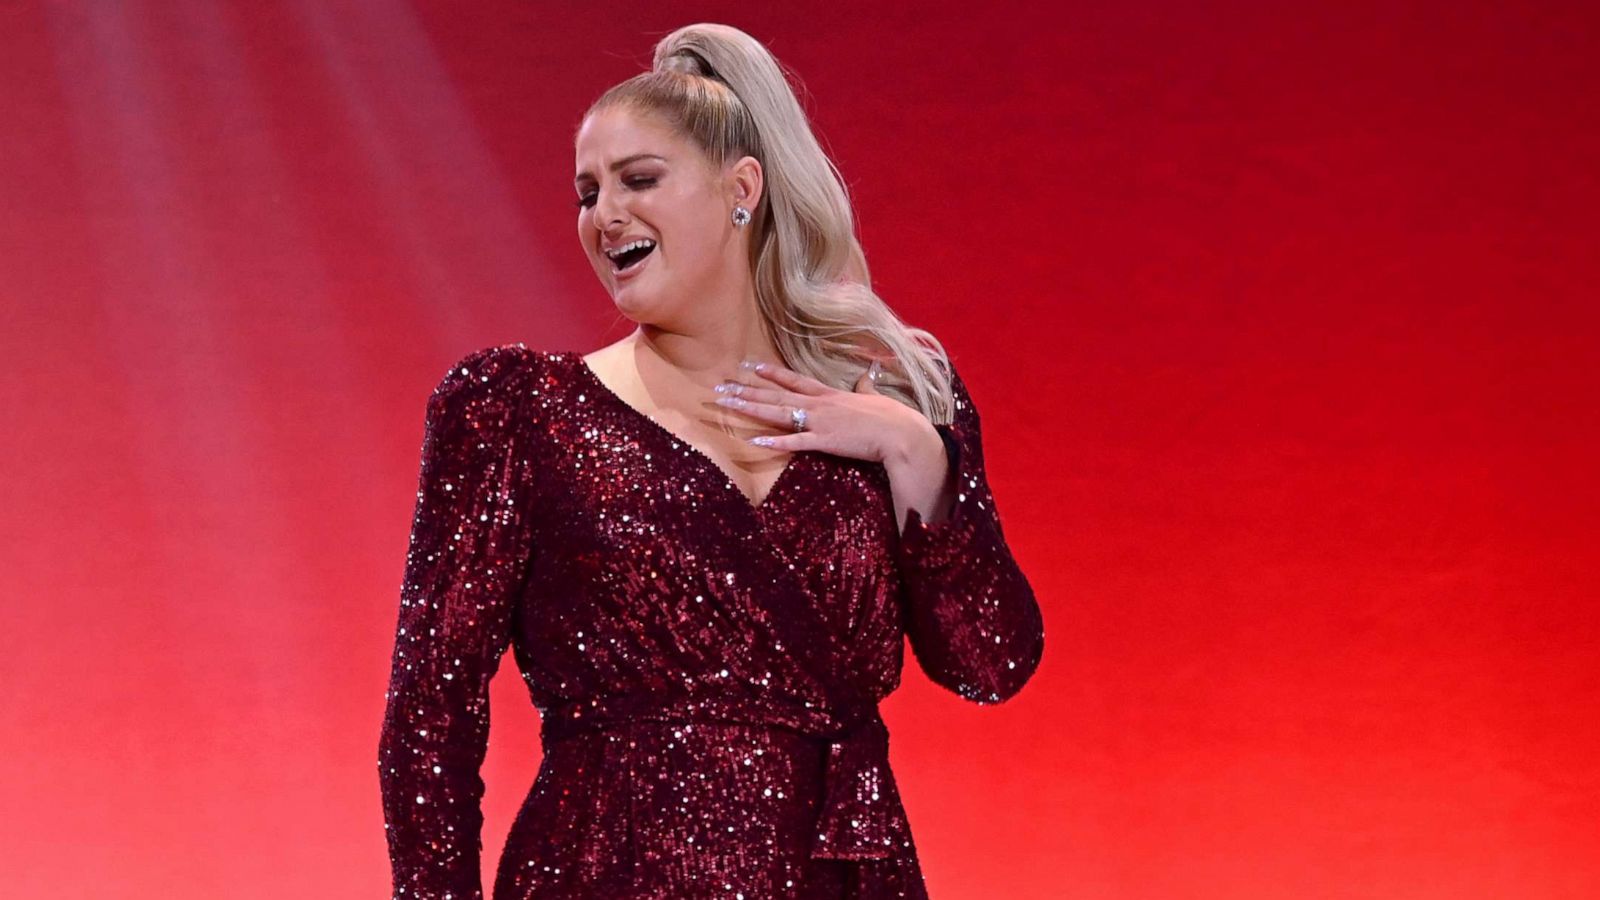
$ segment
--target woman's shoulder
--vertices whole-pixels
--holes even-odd
[[[573,351],[550,351],[531,348],[521,342],[492,345],[473,350],[453,362],[436,384],[429,399],[429,409],[434,415],[455,418],[465,415],[479,416],[489,410],[527,413],[529,403],[559,393],[559,386],[570,382],[569,373],[576,355]]]
[[[487,346],[471,351],[452,363],[434,388],[435,395],[453,395],[471,391],[479,393],[513,382],[535,379],[570,369],[572,359],[577,355],[572,351],[555,351],[534,349],[521,342]]]

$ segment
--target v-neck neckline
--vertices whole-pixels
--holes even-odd
[[[753,514],[760,516],[771,506],[773,501],[798,464],[809,454],[806,450],[793,450],[784,466],[759,502],[753,501],[712,457],[697,446],[671,430],[651,416],[636,408],[625,400],[601,380],[579,351],[567,351],[572,362],[609,402],[613,403],[635,420],[645,422],[660,435],[685,448],[704,465],[717,474],[726,488]]]

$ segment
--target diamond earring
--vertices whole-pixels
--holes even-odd
[[[751,213],[742,206],[736,205],[732,214],[732,220],[735,226],[742,227],[751,221]]]

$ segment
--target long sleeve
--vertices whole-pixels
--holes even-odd
[[[480,776],[489,730],[488,686],[511,637],[515,601],[523,584],[530,552],[525,503],[529,450],[519,438],[517,374],[526,363],[526,351],[512,345],[472,352],[449,370],[428,400],[417,496],[403,578],[389,684],[379,746],[379,775],[395,898],[477,900],[483,896],[480,871],[483,781]]]
[[[933,682],[979,704],[1004,702],[1019,691],[1038,666],[1043,654],[1044,632],[1041,611],[1031,587],[1006,542],[985,471],[979,415],[962,381],[952,368],[954,411],[951,424],[936,426],[945,440],[958,494],[950,517],[937,523],[926,523],[917,509],[910,509],[896,555],[903,589],[906,628],[915,658]]]

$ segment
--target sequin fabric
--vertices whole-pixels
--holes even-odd
[[[890,765],[878,703],[899,685],[905,640],[932,681],[977,704],[1001,703],[1019,691],[1041,661],[1044,635],[1040,607],[1006,543],[984,471],[978,413],[957,373],[955,421],[942,427],[960,491],[952,517],[930,525],[914,509],[900,534],[883,465],[814,451],[795,452],[760,506],[753,505],[712,459],[609,390],[576,351],[548,352],[510,344],[475,351],[451,367],[428,400],[419,479],[379,746],[378,769],[395,898],[481,899],[481,776],[490,724],[488,685],[509,646],[541,720],[542,762],[503,846],[493,885],[493,900],[545,898],[854,898],[927,898],[917,853]]]

